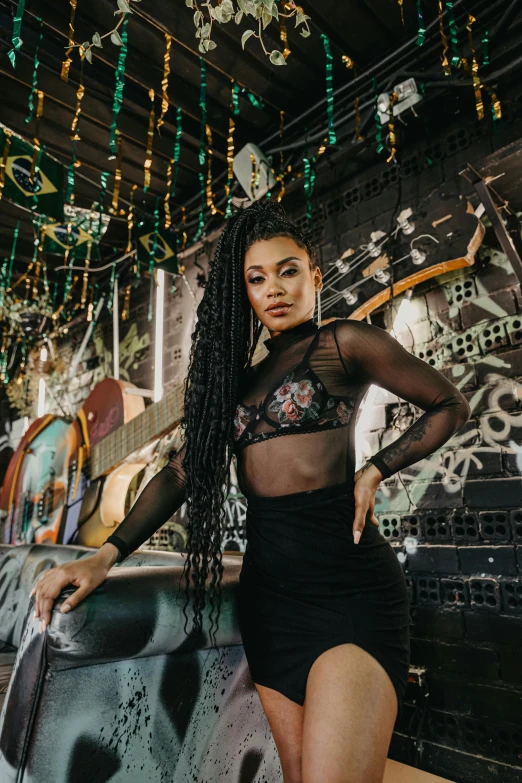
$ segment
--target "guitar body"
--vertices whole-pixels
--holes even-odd
[[[69,487],[67,515],[61,533],[61,543],[75,543],[90,546],[100,546],[124,517],[120,512],[125,503],[127,488],[132,478],[143,466],[124,465],[108,476],[91,481],[90,470],[90,451],[105,438],[118,430],[145,409],[143,398],[139,395],[126,394],[125,389],[134,385],[127,382],[108,378],[98,383],[82,406],[72,427],[75,432],[76,448],[69,456],[68,464],[62,468],[69,471],[70,465],[76,465]]]
[[[8,511],[4,534],[4,543],[18,544],[27,543],[57,543],[67,492],[67,482],[62,480],[57,476],[54,468],[56,461],[60,461],[67,450],[70,423],[63,418],[50,415],[36,419],[24,435],[9,464],[2,489],[2,506]]]

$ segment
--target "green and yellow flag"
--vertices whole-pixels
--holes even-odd
[[[152,255],[154,259],[155,265],[169,273],[178,274],[178,263],[176,251],[175,233],[159,229],[155,232],[154,221],[149,222],[144,222],[137,230],[137,241],[136,246],[138,259],[143,263],[148,264]]]
[[[4,130],[0,128],[0,159],[3,151],[8,151],[5,160],[4,183],[2,196],[21,206],[40,214],[45,214],[58,221],[63,220],[63,166],[52,159],[43,151],[39,157],[39,169],[35,174],[34,181],[30,177],[33,158],[34,148],[14,135],[7,135]]]

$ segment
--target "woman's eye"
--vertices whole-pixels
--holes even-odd
[[[252,284],[253,283],[254,284],[258,281],[263,281],[261,280],[265,279],[259,276],[255,276],[255,277],[250,278],[248,282]],[[282,274],[286,274],[286,272],[291,272],[293,273],[299,271],[295,268],[288,268],[284,270]]]

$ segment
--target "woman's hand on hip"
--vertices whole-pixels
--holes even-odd
[[[355,510],[353,528],[354,542],[358,544],[366,521],[369,521],[378,527],[378,521],[374,514],[375,500],[375,493],[383,477],[378,468],[373,463],[369,462],[360,469],[354,475],[355,484],[354,488]]]

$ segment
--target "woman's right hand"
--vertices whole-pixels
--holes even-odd
[[[104,544],[101,550],[94,555],[78,560],[67,562],[57,567],[46,570],[39,577],[29,596],[36,595],[34,618],[40,618],[40,633],[49,624],[54,602],[64,587],[71,584],[78,588],[62,605],[60,612],[64,613],[74,608],[88,595],[105,580],[108,572],[118,557],[118,552],[112,544]]]

